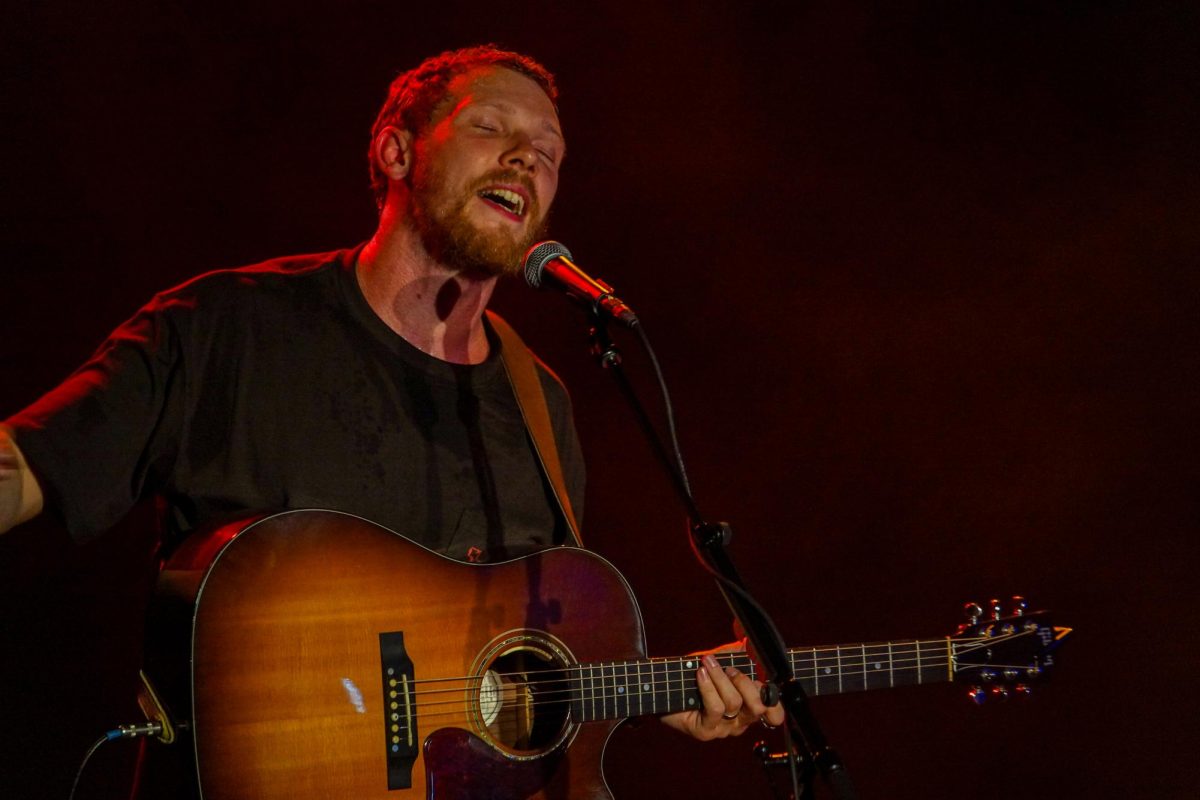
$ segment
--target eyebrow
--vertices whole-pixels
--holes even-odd
[[[483,106],[492,107],[506,113],[512,114],[517,111],[512,105],[503,101],[495,100],[481,100],[473,103],[474,106]],[[559,139],[565,141],[564,137],[549,119],[543,119],[541,127],[547,132],[553,135]]]

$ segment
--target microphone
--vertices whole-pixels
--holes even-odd
[[[637,317],[629,306],[614,295],[612,287],[601,281],[589,276],[573,263],[570,251],[558,241],[545,241],[535,245],[527,252],[524,262],[524,272],[527,283],[536,290],[552,284],[574,297],[588,304],[597,315],[610,317],[631,328],[638,326]]]

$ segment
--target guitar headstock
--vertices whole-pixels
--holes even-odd
[[[1047,611],[1029,612],[1025,599],[1017,595],[1006,613],[999,600],[991,600],[987,613],[976,603],[969,603],[964,607],[969,621],[961,625],[951,640],[954,656],[954,679],[967,681],[973,684],[968,696],[977,704],[985,701],[989,695],[999,699],[1006,699],[1013,694],[1026,697],[1031,691],[1031,683],[1043,678],[1055,662],[1055,651],[1072,632],[1071,628],[1052,626]]]

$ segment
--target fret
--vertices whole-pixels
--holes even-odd
[[[892,644],[889,640],[887,644],[888,651],[889,677],[890,685],[889,683],[890,688],[894,688],[895,684],[894,665],[894,659],[892,649]]]
[[[681,662],[680,675],[680,708],[694,709],[699,707],[699,699],[694,686],[695,672],[698,667],[698,660],[694,658]]]
[[[607,717],[611,719],[620,716],[620,694],[618,691],[619,682],[617,679],[617,662],[613,661],[608,668],[605,674],[607,680],[605,682],[605,696],[608,700],[608,712]]]
[[[840,648],[825,648],[824,653],[819,660],[821,665],[821,672],[819,680],[824,680],[823,689],[825,693],[832,694],[840,693],[841,686],[840,661]],[[833,674],[837,669],[837,675]]]
[[[584,665],[578,665],[568,669],[568,682],[570,695],[569,708],[571,716],[574,720],[581,722],[587,721],[584,710],[583,699],[584,695],[583,686],[583,675]]]
[[[893,679],[893,668],[890,643],[886,644],[866,644],[862,645],[864,664],[863,679],[863,689],[867,690],[890,687]],[[886,675],[884,668],[886,662]]]
[[[670,674],[668,662],[664,659],[659,659],[652,662],[652,681],[655,713],[664,713],[671,711],[670,698]]]
[[[579,721],[587,721],[591,719],[588,706],[589,694],[587,680],[589,665],[582,663],[578,665],[578,687],[579,694],[578,698],[579,716]]]
[[[629,661],[624,661],[620,666],[620,686],[617,687],[617,693],[625,703],[625,710],[621,716],[626,717],[633,716],[629,703]]]
[[[580,664],[580,688],[581,696],[580,700],[581,712],[581,721],[589,721],[595,719],[594,698],[594,693],[592,690],[592,665],[588,664]]]
[[[652,704],[651,713],[658,714],[656,679],[653,662],[652,661],[647,664],[650,679],[649,684],[644,684],[643,689],[648,685],[650,690],[651,704]]]
[[[896,665],[892,677],[891,686],[909,685],[923,683],[925,679],[921,653],[921,642],[911,641],[889,643],[892,649],[893,660]]]
[[[863,690],[867,690],[869,687],[867,682],[869,671],[867,664],[867,659],[866,644],[860,645],[861,650],[862,666]]]
[[[663,693],[665,685],[665,665],[663,661],[659,659],[650,661],[649,666],[651,674],[650,685],[651,683],[652,713],[663,713],[669,709],[664,700]]]
[[[644,686],[641,674],[642,662],[636,662],[636,686],[638,701],[638,714],[643,716],[644,712]]]
[[[616,694],[615,685],[615,666],[603,667],[602,661],[602,705],[604,710],[604,714],[603,718],[608,719],[615,717]]]
[[[692,665],[695,661],[679,661],[679,708],[683,708],[683,706],[691,700],[691,705],[696,705],[696,700],[688,697],[688,673],[690,673]]]
[[[842,663],[841,646],[835,646],[837,679],[838,685],[838,693],[843,693],[843,672]]]
[[[599,694],[597,682],[597,671],[599,668],[597,664],[592,664],[589,673],[589,684],[591,715],[591,719],[595,720],[601,718],[601,712],[597,705]]]
[[[745,651],[732,651],[730,652],[718,654],[718,661],[724,667],[732,667],[745,674],[753,680],[757,680],[756,672],[754,662]]]

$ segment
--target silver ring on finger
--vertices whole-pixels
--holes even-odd
[[[722,719],[726,721],[732,721],[737,719],[740,713],[735,711],[731,714],[722,714]]]
[[[774,730],[779,726],[772,725],[767,722],[764,715],[759,718],[760,723],[768,730]]]

